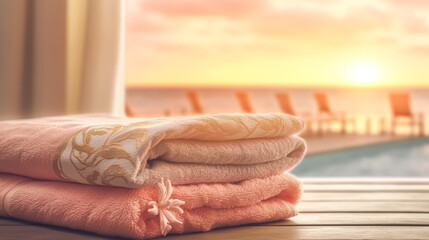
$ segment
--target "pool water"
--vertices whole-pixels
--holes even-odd
[[[346,150],[337,151],[306,156],[298,166],[292,170],[292,173],[300,177],[399,177],[429,177],[429,138],[417,138],[417,139],[397,141]]]

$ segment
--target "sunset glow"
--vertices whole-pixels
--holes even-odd
[[[378,69],[374,66],[370,64],[362,63],[357,65],[356,65],[351,68],[348,73],[348,76],[349,80],[355,83],[360,84],[370,84],[375,82],[379,80],[380,76],[380,73]]]
[[[412,1],[400,0],[364,0],[360,1],[322,0],[294,1],[288,0],[129,0],[127,10],[126,64],[127,84],[131,86],[300,86],[352,87],[359,86],[384,87],[398,87],[429,86],[429,73],[427,65],[429,58],[429,1],[421,0]]]

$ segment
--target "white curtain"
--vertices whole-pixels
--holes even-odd
[[[125,4],[122,0],[0,0],[0,119],[83,113],[111,113],[117,115],[122,115],[124,111],[124,44]]]

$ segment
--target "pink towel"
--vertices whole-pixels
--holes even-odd
[[[285,174],[259,179],[253,179],[235,183],[217,183],[173,186],[171,197],[156,187],[148,187],[137,189],[93,186],[70,183],[34,180],[14,175],[0,174],[0,215],[37,222],[61,226],[93,232],[105,235],[140,239],[156,237],[166,233],[179,233],[205,231],[215,228],[279,220],[295,216],[297,212],[294,206],[299,200],[301,193],[301,184],[295,177]],[[171,208],[163,208],[164,204],[163,200],[170,200]],[[179,208],[184,209],[182,214]],[[177,207],[172,206],[177,203]]]
[[[85,115],[46,118],[0,122],[0,172],[20,175],[38,179],[76,182],[87,184],[118,186],[135,188],[154,185],[164,177],[170,179],[174,185],[196,183],[225,182],[234,182],[254,178],[260,178],[280,174],[298,164],[305,152],[306,148],[304,141],[296,135],[304,126],[297,117],[276,113],[270,114],[234,114],[214,115],[174,118],[146,119],[132,119]]]

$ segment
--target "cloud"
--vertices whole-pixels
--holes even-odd
[[[160,33],[168,31],[172,29],[172,27],[165,23],[168,23],[162,19],[158,19],[150,16],[146,14],[141,14],[139,15],[135,15],[127,18],[127,29],[128,33],[143,33],[147,34]]]
[[[423,19],[415,17],[409,17],[411,18],[407,18],[403,23],[403,26],[404,30],[406,33],[415,34],[428,34],[429,32],[429,26],[427,22]]]
[[[158,52],[182,54],[186,52],[210,52],[214,49],[228,49],[228,52],[237,51],[265,51],[269,52],[294,51],[298,45],[304,50],[307,46],[316,46],[341,47],[363,45],[371,45],[375,46],[386,45],[392,46],[402,44],[411,45],[409,38],[421,38],[429,32],[428,22],[421,16],[414,16],[412,10],[402,11],[392,9],[408,3],[414,6],[425,6],[429,1],[384,0],[355,3],[333,0],[290,1],[284,0],[139,0],[133,7],[132,15],[128,17],[128,23],[127,28],[130,38],[136,37],[135,43]],[[381,7],[378,3],[387,3],[390,7]]]
[[[339,44],[354,43],[359,39],[361,35],[367,34],[380,29],[384,29],[388,27],[390,23],[387,14],[377,9],[368,7],[366,8],[355,9],[351,11],[343,17],[337,17],[326,11],[321,11],[316,9],[298,8],[286,8],[280,11],[270,11],[254,18],[252,23],[253,29],[257,34],[282,38],[295,38],[313,42]]]
[[[408,49],[411,53],[424,55],[425,56],[429,57],[429,45],[415,45],[408,48]]]
[[[239,18],[253,13],[267,7],[267,2],[263,0],[147,0],[142,2],[142,8],[146,11],[156,13],[170,17],[204,17],[211,16],[233,18]]]
[[[400,7],[417,8],[424,9],[427,7],[429,7],[429,1],[427,0],[384,0],[386,4],[390,5],[388,6]]]

